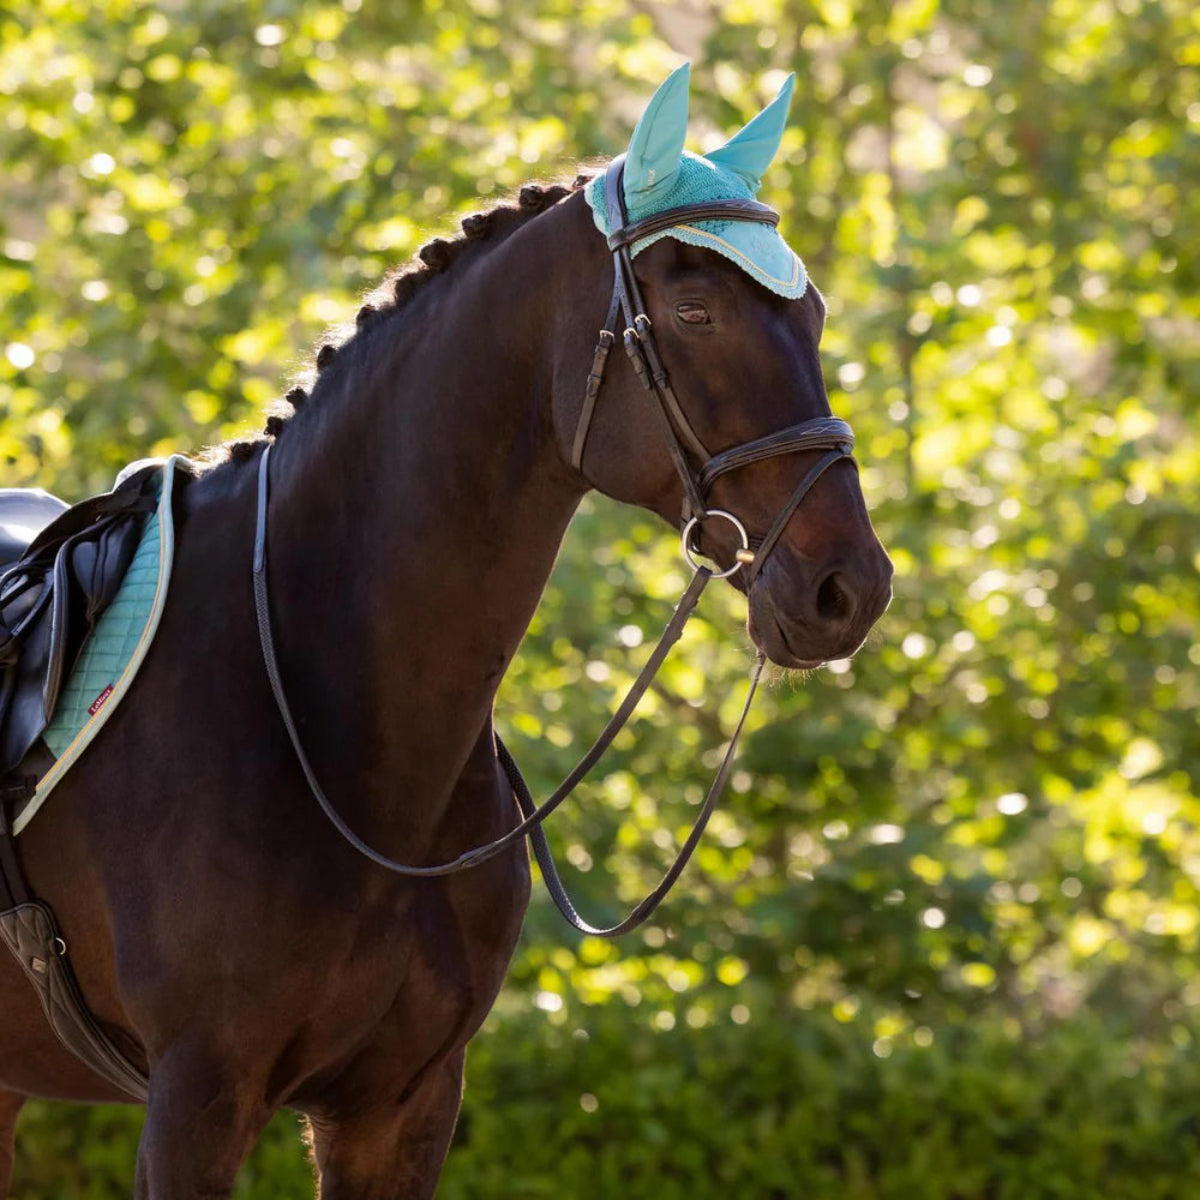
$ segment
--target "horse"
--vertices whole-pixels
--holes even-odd
[[[291,392],[293,414],[196,469],[176,502],[177,544],[170,599],[135,686],[18,842],[30,889],[54,904],[87,1005],[113,1041],[149,1078],[146,1120],[136,1156],[136,1195],[143,1200],[228,1198],[240,1166],[274,1111],[286,1107],[307,1117],[321,1200],[418,1200],[433,1196],[460,1106],[465,1049],[500,990],[531,892],[529,856],[515,847],[455,874],[411,880],[382,869],[335,835],[313,799],[263,667],[252,574],[262,457],[270,452],[269,565],[274,652],[309,763],[348,826],[381,854],[436,864],[512,831],[520,817],[493,735],[492,698],[534,612],[571,516],[590,488],[657,514],[677,529],[699,467],[679,421],[717,453],[831,416],[817,352],[826,310],[813,284],[779,295],[738,260],[732,232],[718,251],[667,229],[615,250],[597,231],[595,191],[604,178],[521,188],[518,198],[463,220],[461,236],[432,242],[361,309],[352,335],[317,351],[315,384]],[[891,565],[871,526],[852,459],[839,451],[808,484],[800,521],[786,507],[821,452],[798,444],[785,453],[744,456],[702,495],[735,521],[692,507],[693,539],[747,596],[749,637],[781,667],[808,668],[855,652],[889,601]],[[0,956],[0,1192],[10,1184],[16,1116],[28,1096],[89,1103],[129,1099],[58,1044],[16,962]],[[640,201],[683,163],[687,76],[674,73],[640,119],[616,185],[621,203]],[[596,329],[622,274],[640,309],[625,335],[633,365],[615,360],[592,388]],[[715,165],[756,180],[775,151],[760,122]],[[650,373],[669,382],[680,413],[660,408],[635,354],[653,331]],[[734,525],[774,534],[770,556],[739,572],[755,556]],[[726,199],[730,222],[770,222]]]

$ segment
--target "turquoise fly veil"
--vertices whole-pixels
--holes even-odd
[[[624,190],[630,224],[669,208],[722,199],[753,199],[780,144],[795,84],[795,75],[790,75],[774,100],[721,147],[701,157],[683,149],[688,113],[689,66],[685,64],[672,73],[656,92],[635,127],[626,156]],[[677,225],[633,243],[633,256],[664,237],[711,249],[729,259],[770,290],[788,299],[803,295],[808,284],[805,267],[774,227],[756,222],[722,219]],[[589,183],[586,194],[596,225],[606,236],[613,232],[608,224],[602,176]]]

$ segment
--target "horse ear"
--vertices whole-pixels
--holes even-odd
[[[626,156],[624,175],[624,190],[626,201],[630,206],[644,204],[652,195],[665,193],[670,187],[678,171],[687,129],[690,73],[690,64],[686,63],[674,71],[659,87],[635,126]]]
[[[782,138],[795,85],[795,73],[789,75],[776,97],[757,115],[721,147],[709,153],[704,157],[724,168],[733,171],[743,178],[756,193],[760,189],[762,177],[778,150]]]

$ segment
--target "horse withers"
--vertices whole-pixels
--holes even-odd
[[[828,451],[792,438],[786,453],[751,453],[713,475],[697,447],[714,457],[830,417],[817,353],[825,306],[770,222],[748,205],[779,142],[787,93],[705,160],[684,151],[688,74],[682,68],[660,88],[636,128],[620,174],[621,208],[632,229],[659,213],[713,203],[730,215],[650,229],[615,261],[604,181],[522,190],[519,202],[464,221],[465,237],[425,247],[422,268],[401,274],[362,312],[353,338],[319,351],[317,383],[292,419],[272,425],[269,577],[278,669],[311,765],[348,825],[380,852],[410,862],[441,862],[510,831],[519,817],[493,739],[492,698],[536,606],[570,517],[589,487],[656,512],[675,527],[696,516],[690,536],[748,595],[750,637],[777,664],[804,668],[855,652],[889,600],[891,568],[867,517],[853,461],[841,449],[805,484]],[[240,1165],[273,1112],[284,1106],[308,1116],[322,1200],[432,1197],[459,1109],[465,1047],[494,1002],[515,945],[531,888],[527,854],[514,849],[458,875],[407,881],[377,867],[336,835],[313,801],[262,664],[251,579],[261,441],[230,446],[223,462],[187,481],[176,501],[176,550],[170,597],[135,686],[18,841],[30,889],[54,905],[88,1006],[117,1046],[150,1077],[136,1176],[140,1200],[206,1200],[229,1195]],[[1,956],[0,975],[0,1184],[7,1182],[16,1114],[28,1095],[96,1103],[126,1099],[57,1043],[18,964]],[[585,383],[614,290],[614,260],[635,311],[629,357],[615,351],[595,389]]]

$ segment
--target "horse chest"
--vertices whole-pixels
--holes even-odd
[[[421,1072],[458,1053],[483,1022],[503,982],[528,895],[528,868],[523,860],[497,873],[486,920],[475,889],[465,889],[469,896],[456,896],[454,886],[423,881],[418,887],[422,894],[397,907],[384,905],[363,913],[350,938],[344,926],[339,950],[324,937],[316,938],[306,963],[294,965],[292,977],[280,980],[289,1005],[291,1028],[280,1049],[276,1072],[288,1103],[307,1110],[344,1102],[348,1092],[355,1097],[394,1095]]]

